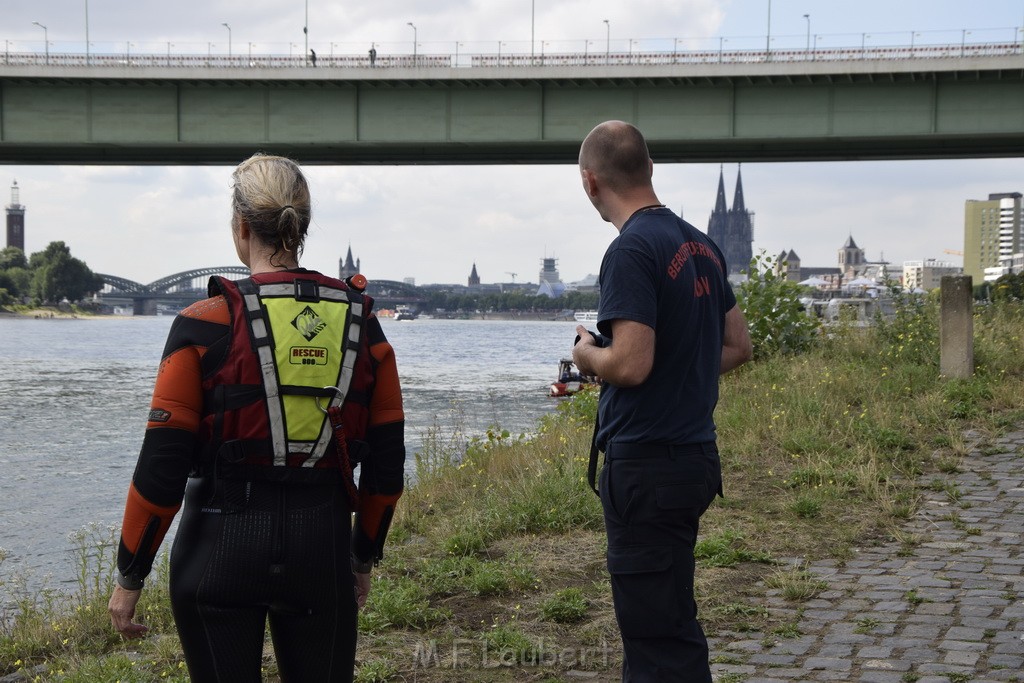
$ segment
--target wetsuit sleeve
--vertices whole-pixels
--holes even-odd
[[[155,386],[146,430],[127,498],[117,558],[118,581],[124,588],[139,589],[149,573],[158,548],[181,504],[188,475],[192,468],[197,432],[202,412],[202,389],[203,359],[209,348],[226,342],[229,332],[227,308],[223,298],[217,297],[196,304],[182,311],[173,323],[163,352]]]
[[[404,437],[404,416],[399,378],[393,349],[386,339],[376,317],[372,316],[367,320],[367,338],[369,349],[376,367],[374,389],[371,397],[367,435],[370,453],[360,467],[360,504],[356,515],[352,551],[359,563],[378,562],[383,558],[383,547],[396,503],[403,491],[405,454]]]

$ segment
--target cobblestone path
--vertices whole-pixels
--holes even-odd
[[[820,561],[805,568],[829,586],[810,601],[789,603],[775,591],[769,591],[768,608],[797,622],[799,635],[791,639],[758,633],[720,633],[711,642],[715,683],[778,683],[796,681],[843,681],[877,683],[976,683],[1024,681],[1024,470],[1024,428],[970,450],[955,473],[924,479],[925,497],[916,515],[902,529],[912,541],[862,549],[849,562]]]

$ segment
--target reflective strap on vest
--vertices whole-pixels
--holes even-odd
[[[247,319],[255,344],[260,363],[268,413],[270,430],[274,456],[274,465],[286,465],[286,455],[284,421],[279,398],[276,366],[267,326],[258,294],[247,291],[248,287],[242,293],[248,314]]]

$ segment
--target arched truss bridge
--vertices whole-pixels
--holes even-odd
[[[173,274],[145,284],[114,275],[97,273],[113,291],[109,294],[120,294],[136,297],[149,297],[180,293],[205,292],[205,281],[200,286],[196,286],[195,280],[204,280],[213,275],[249,276],[249,269],[243,266],[220,266],[194,269]],[[378,300],[408,303],[423,301],[423,292],[417,286],[398,281],[384,280],[369,280],[367,294]]]
[[[200,287],[196,287],[193,281],[207,278],[212,275],[224,275],[245,276],[249,275],[249,268],[242,266],[220,266],[194,269],[173,274],[146,284],[141,283],[117,276],[97,273],[116,293],[139,296],[167,294],[172,294],[184,290],[190,292],[200,289],[205,291],[205,283]]]

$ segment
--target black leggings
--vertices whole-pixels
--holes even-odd
[[[351,516],[346,495],[339,483],[319,485],[274,482],[219,481],[209,478],[189,480],[183,513],[171,554],[170,589],[173,612],[191,678],[195,683],[260,682],[265,629],[268,618],[281,681],[351,682],[353,676],[357,623],[353,576],[350,567]]]

